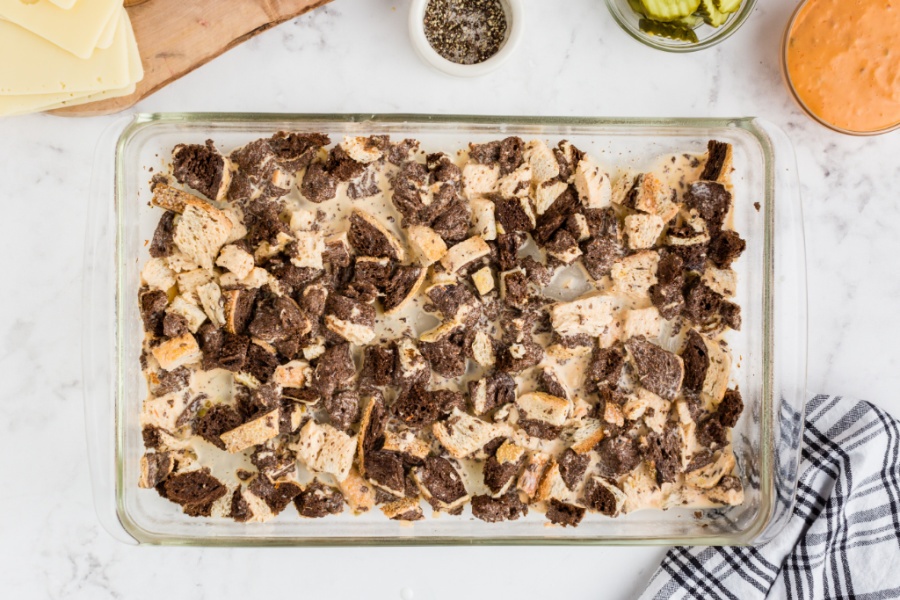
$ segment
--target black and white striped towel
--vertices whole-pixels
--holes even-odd
[[[793,513],[782,533],[760,547],[674,547],[668,552],[640,599],[662,600],[692,598],[745,600],[759,598],[815,599],[838,598],[864,600],[900,598],[900,426],[891,416],[869,403],[828,396],[816,396],[807,406],[798,492]]]

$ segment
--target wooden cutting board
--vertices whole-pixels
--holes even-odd
[[[144,70],[144,77],[133,94],[53,111],[54,114],[69,116],[91,116],[109,114],[127,109],[144,98],[239,44],[276,25],[326,3],[331,0],[149,0],[127,8],[138,42]]]

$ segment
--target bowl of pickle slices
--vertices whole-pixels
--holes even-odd
[[[646,45],[662,50],[674,52],[690,52],[710,47],[726,39],[740,27],[753,10],[756,0],[605,0],[613,17],[622,28],[633,37]]]

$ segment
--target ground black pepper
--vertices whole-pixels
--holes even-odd
[[[506,16],[500,0],[431,0],[426,7],[424,25],[426,37],[436,52],[446,59],[459,64],[475,64],[483,62],[498,52],[504,41],[507,29]]]

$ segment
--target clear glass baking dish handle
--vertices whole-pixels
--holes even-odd
[[[85,419],[89,468],[95,508],[101,524],[114,538],[125,543],[136,544],[136,540],[125,531],[118,519],[116,507],[116,457],[115,453],[117,380],[116,376],[117,360],[116,301],[116,255],[115,164],[118,140],[123,130],[133,121],[132,117],[120,117],[106,128],[96,145],[88,209],[84,256],[82,341],[83,345],[82,359]]]
[[[773,402],[772,452],[775,500],[772,514],[767,526],[754,541],[755,545],[765,543],[780,533],[791,516],[798,483],[800,455],[806,402],[809,396],[807,388],[808,314],[806,254],[802,206],[795,154],[791,143],[784,131],[763,119],[754,119],[753,123],[771,145],[774,157],[770,175],[776,193],[771,215],[775,224],[774,247],[770,249],[774,271],[772,363],[771,386]]]

